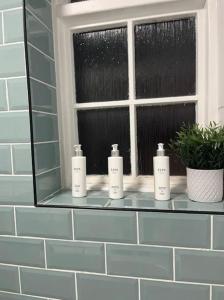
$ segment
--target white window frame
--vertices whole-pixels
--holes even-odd
[[[205,125],[211,120],[218,121],[218,108],[214,104],[215,99],[212,97],[213,104],[207,100],[215,88],[215,80],[208,71],[215,68],[214,61],[216,58],[213,51],[214,45],[208,44],[208,39],[216,27],[212,18],[211,14],[208,14],[209,8],[214,13],[214,0],[207,0],[206,5],[204,0],[185,1],[175,0],[115,0],[111,1],[103,0],[95,0],[66,4],[67,0],[55,0],[55,6],[53,6],[55,48],[56,55],[57,87],[59,118],[59,134],[61,143],[62,173],[62,186],[66,188],[71,188],[71,161],[73,145],[78,142],[77,121],[76,114],[74,114],[74,109],[86,109],[108,107],[127,106],[128,102],[130,106],[131,162],[132,176],[124,176],[124,190],[153,191],[153,176],[137,176],[137,141],[135,116],[135,105],[144,105],[193,102],[196,102],[196,119],[198,123]],[[133,28],[136,23],[146,23],[163,20],[175,19],[189,16],[195,16],[196,20],[196,49],[197,53],[196,66],[196,95],[192,96],[146,99],[142,99],[134,100],[135,75],[134,71],[135,67],[134,62],[134,32]],[[72,33],[118,26],[127,24],[128,30],[128,42],[129,88],[129,100],[114,101],[74,104],[75,94],[74,61],[72,37]],[[107,176],[95,175],[87,176],[87,189],[102,190],[107,189]],[[171,176],[171,188],[173,192],[183,192],[186,187],[186,176]],[[209,85],[209,76],[212,80],[213,84]]]

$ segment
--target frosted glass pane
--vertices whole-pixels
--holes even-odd
[[[87,174],[107,174],[108,168],[107,159],[111,152],[111,144],[119,144],[120,153],[124,158],[124,174],[130,174],[130,145],[129,122],[129,108],[117,108],[115,109],[104,109],[96,110],[78,111],[78,119],[79,141],[82,144],[84,152],[87,157]]]
[[[135,26],[136,70],[136,98],[151,98],[177,96],[190,95],[195,95],[196,58],[195,24],[195,18],[189,18],[187,19],[175,20],[163,22],[139,25]]]
[[[99,101],[120,100],[128,99],[128,66],[127,43],[127,27],[110,29],[99,31],[74,34],[75,75],[76,83],[76,100],[78,103]]]
[[[153,156],[155,155],[158,142],[164,142],[167,149],[170,139],[175,137],[176,133],[183,124],[191,124],[195,122],[195,104],[191,103],[192,104],[183,104],[160,106],[143,106],[137,108],[137,125],[138,147],[138,162],[139,174],[144,175],[153,175]],[[170,162],[171,168],[171,175],[185,175],[185,169],[177,158],[170,153],[170,151],[167,151],[167,154],[172,157]]]

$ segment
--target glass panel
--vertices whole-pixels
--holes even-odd
[[[78,111],[78,119],[79,141],[82,144],[84,152],[87,157],[87,174],[108,174],[108,163],[107,159],[111,152],[111,144],[119,144],[120,153],[124,158],[124,174],[130,174],[130,144],[129,121],[129,108],[114,108],[112,109],[89,110],[85,111]]]
[[[195,104],[191,103],[189,104],[181,104],[161,106],[142,106],[137,108],[137,125],[138,147],[138,162],[139,174],[144,175],[153,175],[153,156],[155,156],[156,151],[158,142],[164,142],[167,149],[170,139],[175,137],[176,133],[179,129],[183,123],[189,124],[195,123]],[[167,150],[167,153],[170,157],[170,163],[171,175],[185,175],[185,170],[178,159]]]
[[[186,18],[188,19],[175,20],[163,22],[139,25],[135,26],[136,70],[136,98],[152,98],[191,95],[195,94],[196,60],[195,22],[195,18]]]
[[[100,101],[119,100],[128,99],[128,65],[127,42],[127,27],[121,27],[123,28],[110,29],[92,32],[78,33],[73,35],[74,39],[75,70],[76,86],[76,101],[79,103]]]
[[[39,203],[46,200],[61,189],[61,180],[59,143],[53,141],[58,141],[58,134],[59,130],[58,125],[56,88],[55,77],[54,48],[53,47],[54,42],[53,33],[47,28],[52,28],[52,8],[49,2],[45,1],[35,1],[24,1],[25,17],[25,45],[27,65],[28,88],[28,92],[30,107],[31,134],[32,164],[34,179],[34,183],[35,201]],[[18,109],[24,109],[20,103],[25,96],[20,91],[27,91],[27,82],[17,78],[9,86],[9,96],[12,97],[12,91],[14,91],[14,97],[18,103]],[[30,157],[27,157],[27,158],[30,163]]]

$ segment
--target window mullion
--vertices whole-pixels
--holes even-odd
[[[137,136],[136,119],[135,98],[135,55],[134,34],[134,24],[132,21],[128,21],[128,61],[129,89],[129,94],[130,126],[130,130],[131,162],[131,170],[132,176],[136,177],[138,172],[137,171]]]

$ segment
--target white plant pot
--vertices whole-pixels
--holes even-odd
[[[200,170],[187,168],[187,184],[188,196],[191,200],[199,202],[207,202],[205,203],[214,202],[218,202],[222,201],[223,197],[223,169],[217,170]]]

